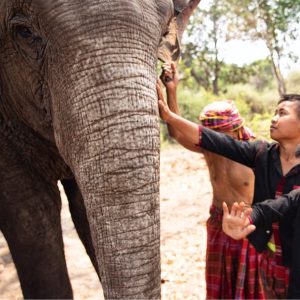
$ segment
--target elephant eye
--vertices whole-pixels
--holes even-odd
[[[10,35],[12,42],[15,46],[16,54],[18,54],[26,61],[30,64],[38,67],[38,62],[43,58],[46,41],[42,37],[38,29],[39,28],[38,24],[34,23],[27,15],[22,12],[18,11],[13,13],[9,18],[8,27]]]
[[[17,50],[23,57],[29,61],[33,62],[38,60],[43,57],[44,50],[46,44],[42,38],[34,28],[25,24],[21,24],[18,20],[14,22],[17,23],[12,25],[12,38]]]
[[[31,31],[28,27],[20,25],[15,27],[15,33],[21,37],[26,39],[27,38],[33,37],[31,36],[33,35]]]

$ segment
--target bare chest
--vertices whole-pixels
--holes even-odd
[[[254,182],[254,176],[253,171],[249,168],[240,164],[218,155],[211,153],[205,153],[205,158],[208,166],[210,177],[211,185],[212,183],[214,201],[218,201],[218,206],[224,201],[230,205],[232,203],[236,201],[238,202],[242,201],[246,202],[250,204],[252,202]]]
[[[210,155],[205,155],[206,161],[210,172],[211,180],[231,182],[230,183],[234,184],[237,180],[240,183],[244,183],[242,182],[251,180],[253,173],[251,169],[238,163],[218,155],[214,154],[208,154]]]

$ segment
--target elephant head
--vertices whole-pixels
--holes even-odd
[[[23,290],[37,290],[42,283],[32,282],[42,276],[28,278],[19,250],[28,257],[35,255],[34,247],[23,235],[16,241],[20,229],[28,236],[33,233],[46,243],[48,248],[56,243],[56,239],[43,238],[57,221],[57,214],[50,218],[48,211],[57,206],[57,180],[74,177],[83,196],[105,296],[109,298],[160,298],[159,154],[159,131],[157,101],[155,86],[158,47],[168,44],[158,55],[164,60],[177,58],[180,36],[192,9],[200,1],[152,0],[147,1],[131,0],[0,0],[0,135],[1,147],[0,154],[1,178],[0,189],[0,227],[7,239],[17,267]],[[64,283],[56,266],[48,265],[48,272],[57,274],[58,285]],[[177,17],[179,36],[174,25],[173,17]],[[24,292],[25,297],[34,297],[40,294]],[[62,298],[71,294],[63,293],[55,296]],[[15,218],[15,222],[9,222],[8,217]],[[53,221],[45,221],[44,215]],[[64,253],[60,247],[58,252]]]

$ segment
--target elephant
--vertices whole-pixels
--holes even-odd
[[[68,299],[73,297],[65,260],[60,215],[61,201],[57,183],[60,179],[65,189],[73,222],[101,281],[106,299],[160,299],[160,227],[159,204],[159,126],[156,89],[155,90],[157,59],[168,61],[178,59],[181,36],[188,18],[201,0],[0,0],[0,228],[7,242],[16,267],[24,298]]]

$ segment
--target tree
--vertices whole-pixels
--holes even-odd
[[[226,15],[229,10],[226,1],[220,0],[209,0],[209,9],[202,9],[200,5],[194,14],[187,30],[188,36],[187,36],[182,58],[186,67],[190,69],[190,74],[196,81],[199,85],[203,86],[206,90],[211,89],[215,95],[219,95],[219,79],[222,62],[219,55],[220,47],[220,43],[224,41],[226,36],[224,30],[225,25],[227,21],[226,19]]]
[[[294,60],[298,59],[296,55],[288,51],[288,44],[299,36],[298,31],[298,22],[300,18],[300,0],[226,0],[231,4],[231,8],[236,17],[231,19],[230,30],[227,38],[245,38],[247,37],[253,40],[263,40],[265,43],[269,51],[269,57],[273,70],[274,75],[277,81],[278,91],[280,95],[286,93],[286,87],[282,72],[282,59],[284,56]]]

